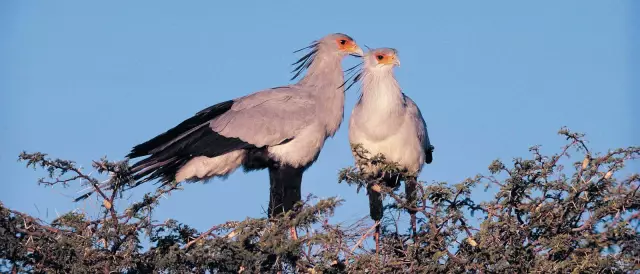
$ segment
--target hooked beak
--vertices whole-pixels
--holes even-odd
[[[397,66],[398,67],[400,67],[400,63],[401,65],[399,58],[396,56],[393,61],[393,64]]]
[[[352,48],[350,49],[350,53],[352,56],[361,57],[365,54],[364,53],[362,49],[356,44],[354,43]]]

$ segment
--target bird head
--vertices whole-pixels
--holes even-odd
[[[386,70],[390,69],[396,66],[400,67],[400,61],[397,50],[393,48],[378,48],[369,50],[363,57],[364,67],[366,69],[373,69],[371,68]]]
[[[355,83],[359,81],[364,73],[375,74],[379,72],[386,74],[392,71],[392,68],[396,66],[400,67],[400,62],[397,49],[391,48],[382,48],[370,49],[367,47],[369,49],[367,53],[361,56],[363,61],[360,63],[344,71],[346,80],[344,81],[343,86],[347,85],[346,90],[350,89]]]
[[[357,44],[354,39],[349,36],[345,34],[339,33],[334,33],[326,36],[322,38],[318,41],[318,47],[332,51],[339,55],[343,56],[350,55],[354,55],[360,57],[363,55],[363,51]]]
[[[352,55],[358,57],[363,57],[363,51],[350,36],[340,33],[335,33],[327,35],[319,40],[315,41],[310,45],[294,52],[295,53],[302,51],[309,50],[308,53],[301,57],[299,60],[292,64],[295,68],[291,71],[295,75],[290,79],[292,80],[298,77],[304,71],[310,67],[317,55],[328,56],[336,56],[341,58],[347,55]]]

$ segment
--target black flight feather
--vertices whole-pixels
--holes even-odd
[[[166,132],[142,144],[135,146],[129,156],[138,157],[146,155],[151,156],[132,165],[131,169],[133,178],[138,181],[136,186],[147,181],[159,179],[162,184],[173,181],[176,173],[182,167],[192,158],[199,156],[215,157],[235,150],[256,147],[238,138],[229,138],[221,135],[211,129],[208,122],[229,110],[233,104],[233,101],[227,101],[205,109]]]
[[[138,181],[136,186],[142,183],[156,179],[160,179],[160,183],[165,184],[173,181],[177,172],[181,168],[190,160],[198,156],[215,157],[239,149],[254,148],[256,147],[237,138],[227,138],[215,132],[208,127],[202,127],[191,135],[173,144],[166,149],[144,160],[150,160],[141,166],[142,168],[133,174],[133,178]]]
[[[138,145],[136,145],[126,157],[131,158],[135,158],[152,154],[152,150],[162,146],[168,143],[182,134],[222,114],[230,109],[233,104],[232,99],[209,107],[197,113],[192,117],[182,122],[175,127],[155,137],[150,140]]]

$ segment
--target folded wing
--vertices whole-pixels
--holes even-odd
[[[223,102],[207,108],[199,112],[170,130],[134,147],[128,157],[133,158],[145,156],[150,156],[132,165],[132,171],[136,180],[141,180],[138,184],[158,178],[164,183],[174,180],[176,172],[190,160],[197,156],[216,157],[237,150],[273,146],[294,138],[299,131],[313,122],[316,108],[312,97],[298,88],[289,86],[259,92],[231,101]]]
[[[273,146],[294,138],[303,129],[313,123],[316,116],[316,108],[314,99],[306,92],[295,87],[283,87],[253,94],[238,99],[231,109],[211,122],[211,128],[220,134],[230,138],[238,138],[257,147]]]
[[[413,120],[416,126],[416,130],[418,134],[418,137],[422,144],[425,152],[425,163],[430,164],[433,159],[433,152],[434,148],[431,144],[429,139],[426,122],[423,117],[419,108],[412,99],[405,95],[406,104],[407,104],[408,113]]]

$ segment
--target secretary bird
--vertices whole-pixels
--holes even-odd
[[[350,36],[335,32],[298,51],[308,50],[307,54],[294,63],[293,80],[303,75],[297,83],[263,90],[246,96],[216,104],[201,111],[168,131],[134,147],[126,157],[133,158],[149,156],[134,164],[131,169],[137,185],[157,178],[162,183],[189,181],[202,181],[217,177],[224,177],[242,166],[245,171],[268,169],[270,178],[270,196],[268,216],[272,217],[291,210],[301,198],[301,183],[303,174],[316,160],[327,138],[335,134],[343,120],[344,108],[344,78],[341,62],[346,55],[362,56],[363,52]],[[296,230],[292,227],[291,236],[297,237]]]
[[[386,186],[394,188],[398,185],[399,180],[404,180],[407,199],[409,206],[415,209],[417,178],[424,163],[431,164],[433,147],[430,143],[425,122],[420,111],[415,102],[403,93],[393,74],[393,68],[401,64],[396,50],[391,48],[370,49],[363,57],[362,69],[358,72],[354,72],[353,80],[350,86],[359,81],[361,82],[361,96],[352,112],[349,123],[349,140],[354,148],[359,145],[372,156],[382,154],[385,158],[387,164],[396,164],[400,172],[396,174],[390,174],[382,171],[383,165],[372,163],[356,149],[352,150],[358,167],[367,177],[367,191],[369,198],[371,218],[377,223],[375,234],[376,250],[378,250],[379,228],[379,222],[383,215],[381,188],[375,186],[378,179],[384,182]],[[416,233],[416,210],[409,209],[412,232]]]

